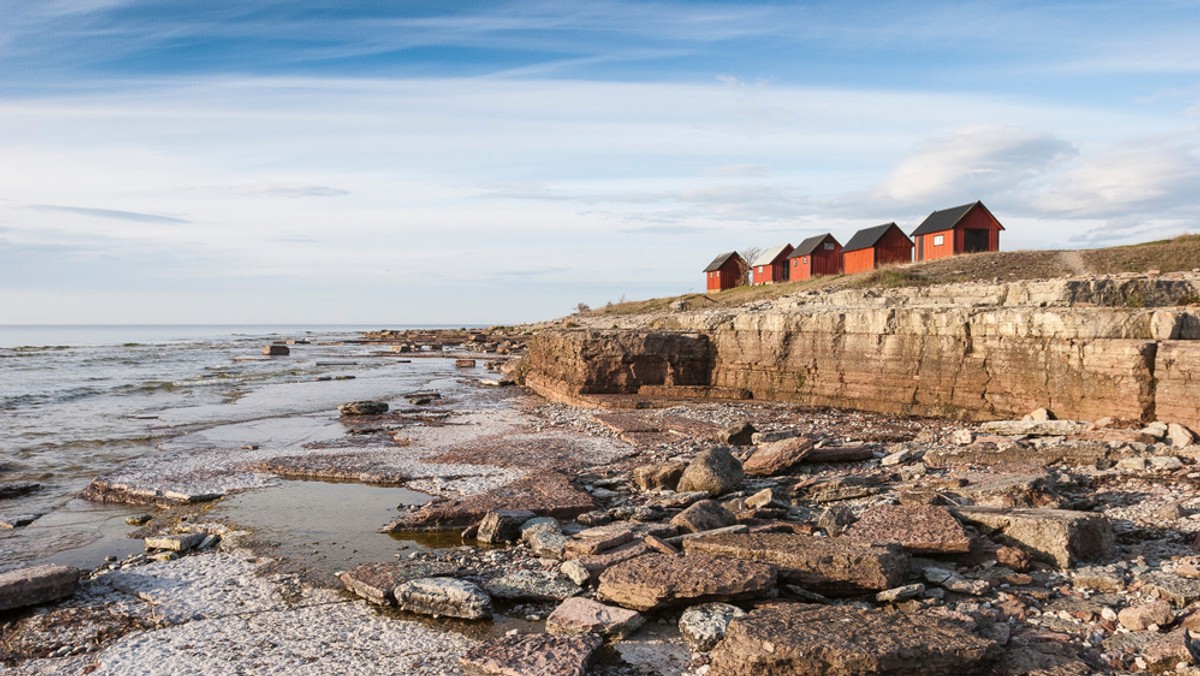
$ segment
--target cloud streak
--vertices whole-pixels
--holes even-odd
[[[103,219],[142,223],[171,225],[191,223],[191,221],[181,218],[157,214],[100,208],[46,204],[28,204],[26,208],[38,211],[63,213]]]

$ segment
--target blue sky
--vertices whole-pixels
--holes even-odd
[[[1005,225],[1004,248],[1076,248],[1136,242],[1200,230],[1200,3],[1194,2],[589,2],[585,3],[151,2],[119,0],[0,1],[0,322],[492,323],[534,320],[566,314],[574,305],[700,291],[704,264],[721,251],[777,245],[829,230],[844,241],[857,229],[893,220],[909,231],[930,211],[982,199]]]

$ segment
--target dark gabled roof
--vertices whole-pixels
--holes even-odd
[[[826,233],[810,237],[800,242],[789,256],[788,259],[811,254],[828,238],[833,239],[834,243],[838,243],[836,239],[832,237],[831,233]]]
[[[845,253],[873,247],[890,229],[894,228],[899,231],[899,227],[893,222],[859,230],[843,247],[843,253]]]
[[[976,202],[933,212],[927,217],[917,229],[913,231],[912,236],[921,235],[949,230],[953,228],[976,206],[983,208],[999,226],[998,221],[981,201]],[[1005,229],[1000,224],[1000,229]]]
[[[742,257],[735,251],[731,251],[717,256],[702,272],[713,272],[719,270],[730,258],[735,256],[740,259]]]

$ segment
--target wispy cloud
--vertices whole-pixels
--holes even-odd
[[[143,223],[174,225],[191,223],[190,221],[182,218],[157,214],[100,208],[46,204],[28,204],[26,208],[39,211],[64,213],[80,215],[96,218]]]

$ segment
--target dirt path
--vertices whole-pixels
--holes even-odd
[[[1074,250],[1066,250],[1059,253],[1060,258],[1064,269],[1074,276],[1079,276],[1089,274],[1088,267],[1080,251]]]

